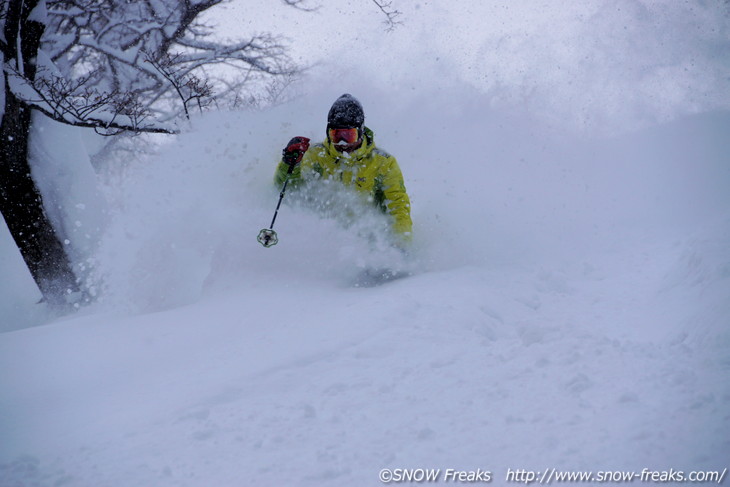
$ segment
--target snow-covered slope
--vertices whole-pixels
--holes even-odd
[[[422,107],[417,124],[406,125],[412,107],[371,123],[385,126],[382,145],[399,157],[413,198],[418,245],[411,263],[415,276],[372,289],[348,286],[358,267],[382,256],[332,221],[297,207],[284,206],[277,224],[282,243],[266,250],[254,238],[268,222],[277,196],[268,184],[280,142],[294,133],[316,137],[327,104],[316,96],[302,106],[293,104],[263,114],[211,114],[157,159],[126,173],[123,187],[107,188],[117,210],[97,257],[106,292],[104,301],[75,316],[0,336],[1,447],[3,485],[343,485],[377,485],[381,468],[416,467],[491,470],[498,485],[509,469],[721,469],[727,466],[729,407],[730,226],[727,211],[727,114],[702,116],[620,138],[588,142],[543,131],[536,125],[490,113],[485,126],[466,125]],[[283,113],[298,113],[303,123],[292,126]]]

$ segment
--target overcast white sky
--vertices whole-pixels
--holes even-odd
[[[394,0],[393,5],[402,12],[403,25],[391,33],[384,32],[384,16],[371,0],[312,0],[308,4],[320,6],[315,12],[300,12],[277,1],[265,2],[234,0],[213,10],[213,19],[224,37],[246,36],[254,32],[272,32],[289,38],[293,57],[303,64],[318,64],[311,74],[324,80],[313,86],[351,79],[383,90],[396,90],[401,98],[412,92],[439,90],[464,81],[497,103],[518,106],[563,121],[571,118],[576,126],[619,126],[667,120],[683,114],[730,107],[730,15],[724,2],[685,2],[649,0],[595,0],[566,2],[443,0],[414,1]]]

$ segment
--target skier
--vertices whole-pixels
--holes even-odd
[[[293,137],[283,151],[283,157],[276,170],[274,178],[275,184],[281,188],[287,180],[294,185],[302,183],[314,184],[327,180],[340,181],[345,187],[353,187],[382,211],[390,217],[390,225],[395,236],[395,245],[404,249],[412,239],[412,224],[410,213],[410,201],[406,191],[402,174],[395,158],[385,151],[376,147],[372,131],[364,125],[364,111],[358,100],[350,94],[343,94],[333,104],[328,112],[326,139],[309,147],[309,139],[305,137]]]

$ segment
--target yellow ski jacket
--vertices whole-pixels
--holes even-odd
[[[365,126],[363,143],[360,148],[346,156],[335,149],[328,139],[321,143],[313,144],[304,155],[300,164],[296,165],[289,179],[289,184],[295,186],[299,183],[325,179],[341,181],[347,187],[355,187],[358,192],[365,195],[370,202],[392,217],[392,230],[406,242],[411,241],[412,223],[410,212],[410,200],[407,194],[402,174],[395,157],[375,146],[372,131]],[[282,161],[277,167],[274,178],[277,187],[281,187],[286,179],[289,166]]]

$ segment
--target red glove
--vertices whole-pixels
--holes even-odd
[[[305,152],[308,151],[310,139],[305,137],[298,136],[291,139],[286,147],[283,151],[283,162],[290,166],[295,166],[300,163]]]

